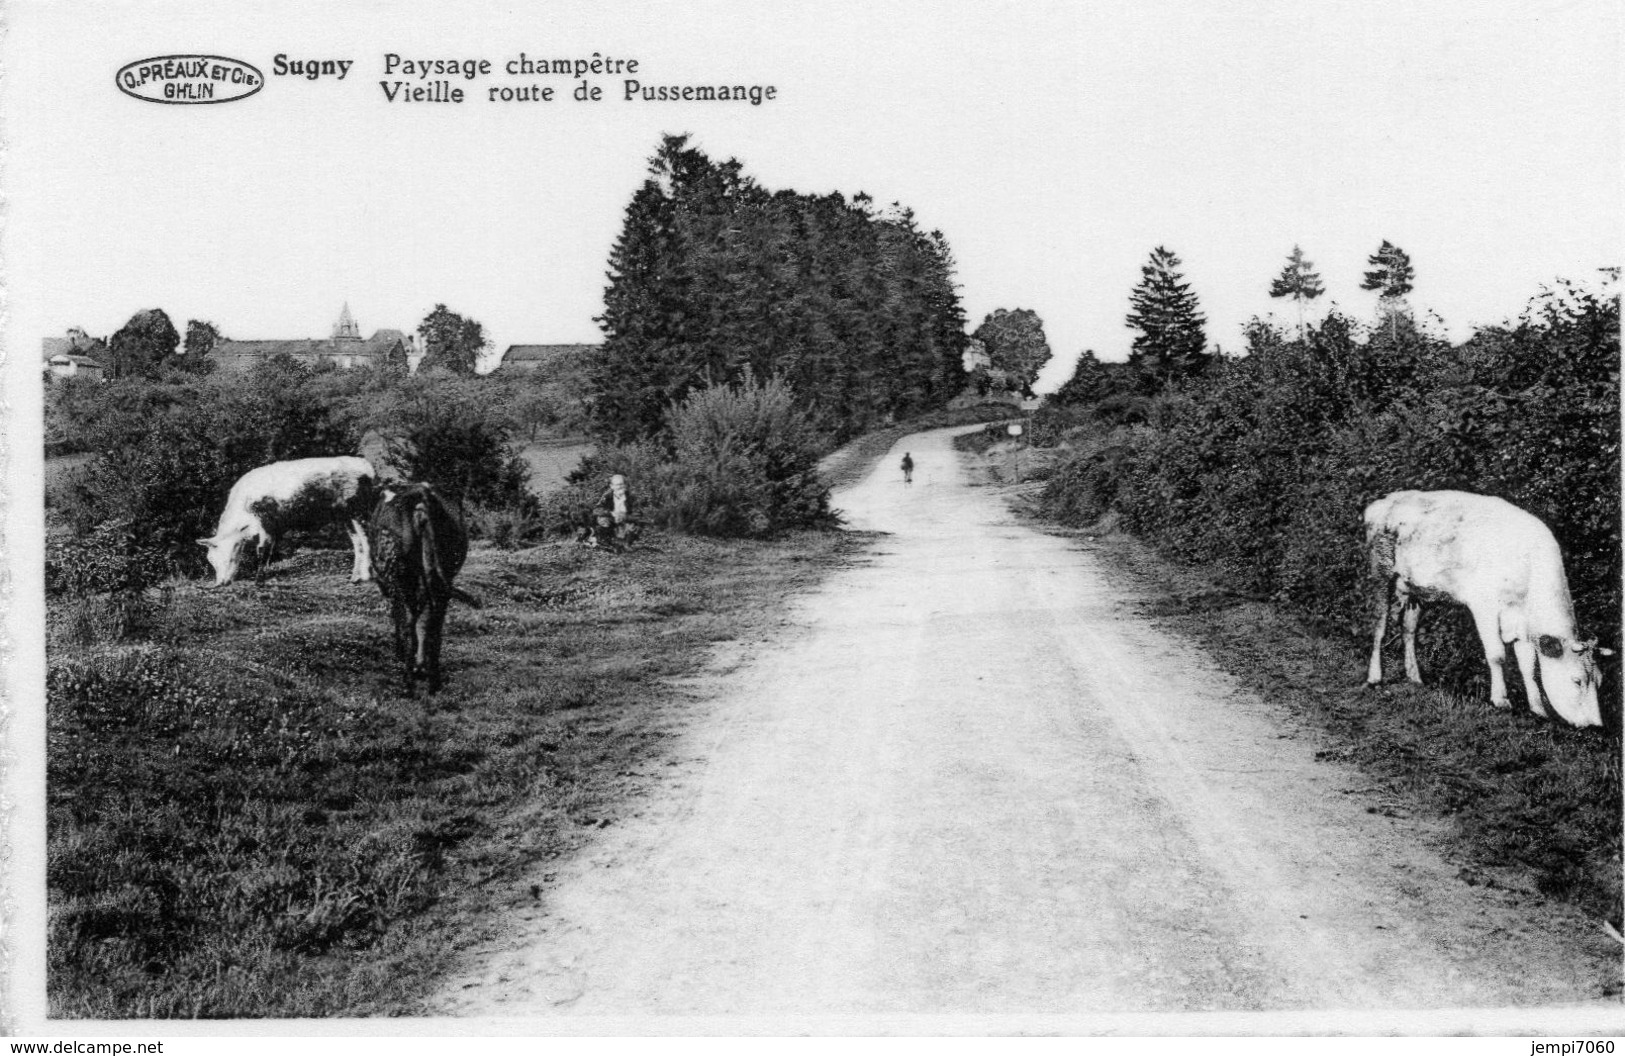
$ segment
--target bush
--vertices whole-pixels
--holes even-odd
[[[151,380],[140,375],[103,382],[88,377],[48,378],[45,390],[44,429],[48,456],[90,451],[101,452],[133,444],[146,432],[152,421],[177,406],[196,402],[208,390],[194,381]]]
[[[1034,447],[1054,447],[1063,443],[1072,432],[1085,428],[1090,423],[1091,417],[1085,408],[1074,404],[1056,403],[1053,398],[1040,406],[1028,419],[1029,428],[1025,440]]]
[[[67,476],[57,505],[78,546],[91,545],[103,567],[115,567],[108,551],[123,546],[125,562],[144,568],[151,560],[162,560],[166,573],[198,573],[204,570],[203,553],[196,540],[213,534],[231,485],[251,468],[281,460],[355,452],[360,437],[346,414],[314,396],[305,385],[311,375],[302,368],[271,364],[248,375],[223,382],[199,380],[165,410],[148,418],[137,437],[128,437]]]
[[[499,549],[512,550],[530,544],[543,534],[546,524],[539,503],[533,501],[506,507],[471,506],[467,512],[466,527],[471,538],[487,540]]]
[[[119,517],[99,524],[83,538],[70,540],[59,537],[51,539],[46,548],[46,590],[48,594],[82,595],[140,591],[159,582],[169,574],[169,563],[162,551],[143,545],[129,517]]]
[[[714,386],[696,391],[667,412],[667,447],[651,441],[600,445],[569,477],[569,486],[548,496],[545,518],[554,530],[572,529],[584,522],[608,486],[609,476],[619,473],[627,477],[632,517],[678,531],[714,536],[760,537],[791,528],[835,526],[840,521],[829,505],[829,490],[816,471],[826,443],[787,385],[777,378],[761,384],[748,375],[737,386]]]
[[[788,385],[776,377],[760,384],[748,373],[738,386],[713,386],[693,392],[666,416],[678,466],[664,516],[672,527],[709,535],[763,536],[787,528],[832,527],[838,520],[829,505],[829,489],[821,482],[816,467],[827,446]]]
[[[610,477],[618,473],[628,481],[630,516],[635,520],[659,523],[665,496],[669,490],[667,482],[675,469],[667,452],[652,442],[645,441],[623,444],[603,443],[584,456],[578,466],[566,477],[566,486],[542,496],[540,518],[546,530],[555,533],[567,533],[592,523],[592,512],[609,486]]]
[[[1039,508],[1044,515],[1067,525],[1084,526],[1096,523],[1116,506],[1121,482],[1135,454],[1134,444],[1114,434],[1094,441],[1071,453],[1054,468],[1039,499]]]
[[[535,511],[535,501],[527,488],[528,469],[512,439],[512,424],[500,404],[488,400],[481,378],[461,379],[440,371],[411,378],[372,395],[362,420],[382,437],[389,466],[408,479],[431,483],[462,504],[487,506],[493,509]]]

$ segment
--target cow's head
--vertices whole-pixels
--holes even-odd
[[[215,574],[215,586],[221,586],[232,582],[237,575],[240,557],[244,545],[253,533],[247,528],[196,540],[207,552],[207,558]]]
[[[1550,635],[1541,635],[1537,642],[1540,659],[1540,683],[1548,704],[1562,719],[1577,727],[1602,726],[1599,698],[1600,675],[1597,664],[1598,656],[1612,656],[1612,650],[1597,647],[1595,639],[1586,641],[1561,639]]]

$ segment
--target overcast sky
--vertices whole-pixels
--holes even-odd
[[[1236,350],[1247,318],[1280,307],[1265,291],[1296,242],[1321,269],[1332,301],[1365,318],[1375,302],[1357,288],[1366,259],[1385,238],[1408,250],[1418,271],[1413,304],[1441,315],[1453,336],[1517,314],[1542,283],[1620,263],[1620,29],[1617,3],[1287,3],[765,3],[719,0],[666,4],[321,4],[46,3],[10,2],[4,44],[7,225],[2,242],[13,348],[78,325],[107,336],[139,308],[163,307],[181,330],[188,318],[207,318],[238,339],[324,336],[345,301],[364,330],[414,328],[437,301],[482,321],[495,344],[597,341],[607,252],[662,131],[687,132],[714,158],[735,156],[767,187],[857,193],[906,204],[953,245],[971,325],[997,307],[1036,309],[1057,356],[1040,387],[1062,381],[1083,347],[1115,360],[1128,354],[1127,298],[1152,247],[1176,251],[1209,319],[1209,341]],[[532,83],[501,72],[518,54],[589,58],[593,52],[639,60],[644,83],[775,84],[771,104],[485,102],[489,85]],[[133,59],[186,52],[237,57],[268,74],[265,90],[243,101],[213,106],[156,106],[118,93],[113,73]],[[500,76],[458,83],[471,97],[461,105],[387,103],[379,85],[386,52],[418,58],[490,58]],[[277,56],[355,61],[343,82],[271,76]],[[619,78],[600,77],[606,96],[619,97]],[[550,77],[563,96],[576,82]]]

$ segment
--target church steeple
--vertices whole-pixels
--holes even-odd
[[[361,336],[357,325],[351,315],[347,302],[345,302],[338,320],[335,324],[332,333],[332,339],[337,340],[360,340]]]

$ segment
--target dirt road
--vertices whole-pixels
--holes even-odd
[[[1217,1010],[1390,1009],[1546,1004],[1590,1000],[1617,955],[1593,924],[1561,909],[1528,911],[1505,893],[1465,885],[1421,822],[1372,814],[1359,774],[1315,759],[1313,739],[1225,678],[1196,650],[1134,615],[1086,549],[1016,524],[991,489],[969,487],[945,431],[907,437],[866,480],[836,497],[854,526],[886,532],[870,563],[842,572],[788,613],[798,632],[725,677],[682,747],[665,794],[566,864],[534,913],[444,992],[438,1009],[450,1015],[1129,1012]],[[911,487],[896,468],[905,447],[917,463]]]

